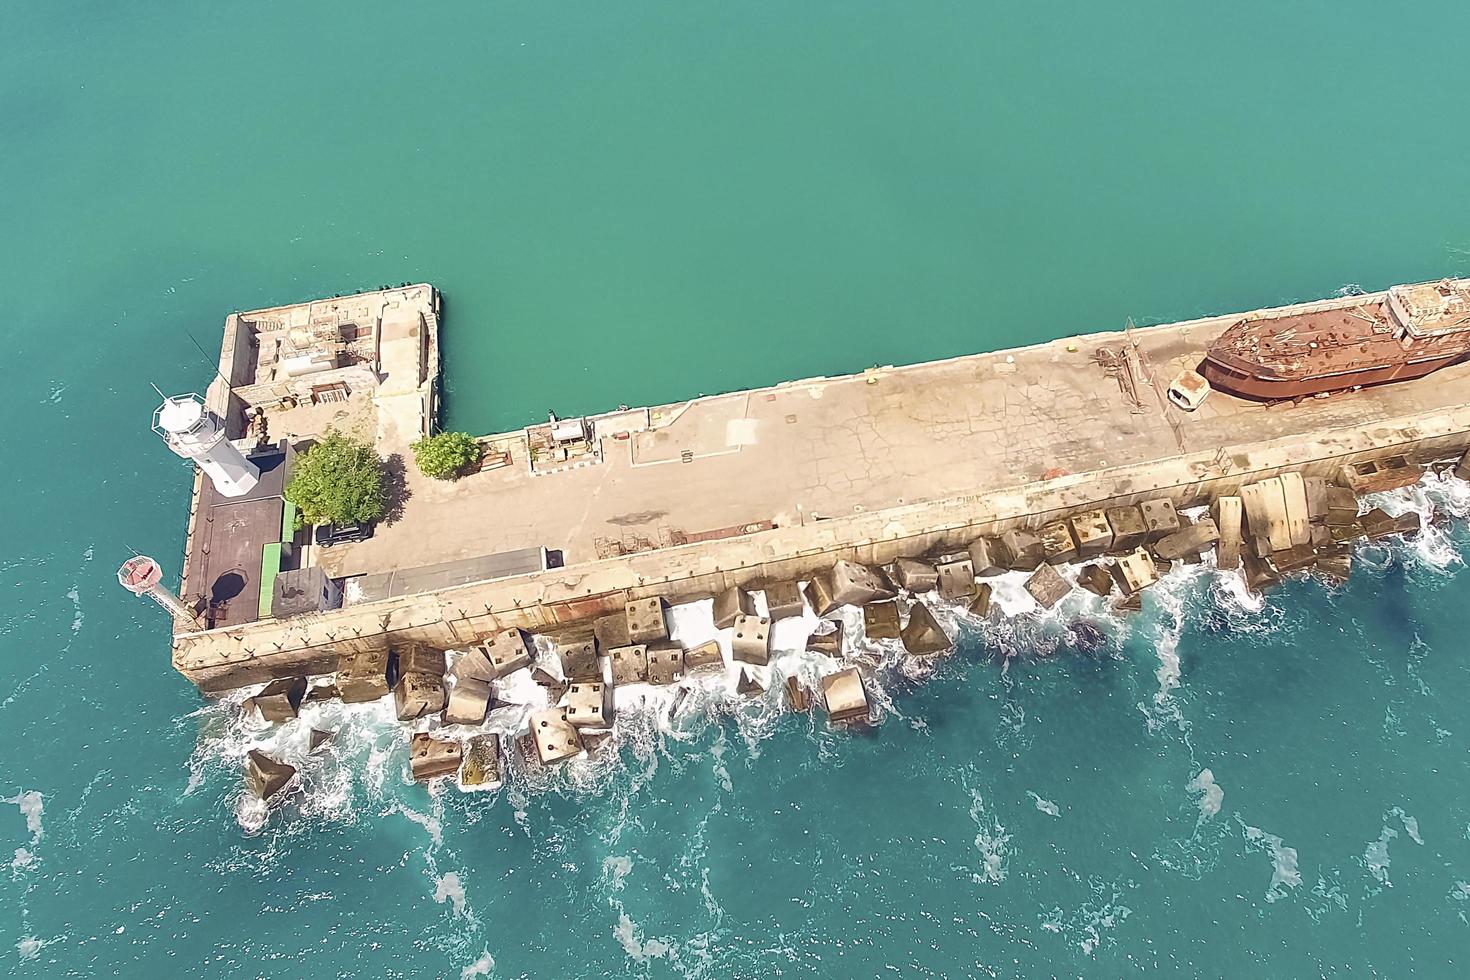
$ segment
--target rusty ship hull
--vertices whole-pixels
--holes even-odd
[[[1378,296],[1346,297],[1340,302],[1299,313],[1265,312],[1242,317],[1216,338],[1198,369],[1213,389],[1254,401],[1285,401],[1385,384],[1413,380],[1470,357],[1470,280],[1444,280],[1437,282],[1392,287]]]

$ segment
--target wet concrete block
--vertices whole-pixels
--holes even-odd
[[[277,723],[292,720],[298,716],[300,706],[305,696],[307,684],[305,676],[279,679],[271,682],[258,694],[253,698],[256,707],[263,719],[268,722]]]
[[[1252,552],[1258,557],[1268,557],[1272,552],[1288,550],[1291,546],[1291,533],[1287,522],[1284,489],[1278,477],[1243,486],[1240,491],[1244,518],[1246,538]]]
[[[1342,526],[1357,523],[1359,502],[1357,496],[1348,488],[1329,484],[1326,491],[1326,510],[1325,521],[1328,526]]]
[[[308,688],[303,699],[303,703],[318,703],[340,698],[340,692],[334,682],[315,684]]]
[[[918,656],[927,656],[946,652],[952,648],[952,641],[925,602],[916,602],[910,607],[908,620],[901,633],[901,639],[906,650],[911,654]]]
[[[807,643],[807,650],[835,658],[842,657],[845,644],[845,632],[840,626],[838,628],[829,632],[820,634],[814,633],[809,636]]]
[[[268,800],[283,790],[295,775],[297,771],[295,767],[275,759],[258,750],[250,750],[247,757],[245,771],[245,781],[249,792],[260,800]]]
[[[868,719],[869,705],[859,669],[850,667],[825,676],[821,679],[824,701],[831,721],[838,722]]]
[[[1359,521],[1355,520],[1346,524],[1328,525],[1329,536],[1334,544],[1342,544],[1358,540],[1364,537],[1365,533],[1362,525]]]
[[[619,647],[631,645],[628,631],[626,615],[621,613],[598,618],[594,621],[593,628],[594,638],[599,650],[609,650]]]
[[[806,689],[797,675],[791,675],[786,678],[785,687],[788,705],[793,712],[801,713],[810,710],[810,699]]]
[[[534,647],[529,635],[519,628],[510,628],[494,635],[488,647],[488,655],[496,678],[504,677],[515,671],[529,666],[534,658]]]
[[[1287,472],[1280,475],[1286,509],[1287,526],[1293,548],[1310,543],[1310,520],[1309,507],[1304,479],[1299,472]]]
[[[490,659],[489,644],[478,644],[473,646],[457,659],[450,670],[450,674],[456,678],[468,678],[488,682],[495,680],[495,669]]]
[[[938,571],[932,563],[916,558],[900,558],[895,561],[893,568],[893,577],[898,586],[912,594],[919,594],[931,591],[938,586]]]
[[[1049,609],[1053,607],[1071,591],[1072,585],[1059,574],[1052,565],[1044,564],[1036,569],[1025,583],[1026,591],[1044,608]]]
[[[431,713],[436,713],[444,709],[446,702],[445,690],[442,676],[432,674],[408,673],[400,676],[394,690],[396,715],[399,721],[410,721]]]
[[[765,617],[737,615],[734,625],[731,640],[731,652],[733,660],[754,665],[766,665],[769,660],[769,646],[771,621]]]
[[[1141,502],[1139,506],[1146,530],[1146,539],[1148,543],[1153,543],[1181,529],[1181,521],[1170,498],[1157,498]]]
[[[1330,530],[1324,525],[1311,525],[1310,544],[1314,549],[1323,549],[1331,546],[1333,542]]]
[[[893,590],[875,570],[861,564],[839,559],[828,573],[814,577],[808,586],[817,586],[816,591],[808,589],[808,598],[818,616],[828,616],[844,605],[860,606],[871,602],[895,597]],[[819,609],[817,599],[822,602]]]
[[[967,549],[971,560],[972,570],[976,576],[989,577],[999,575],[1008,570],[1010,566],[1010,555],[996,538],[980,537],[971,542]]]
[[[1356,493],[1361,495],[1398,489],[1419,483],[1424,471],[1424,467],[1409,463],[1404,456],[1395,456],[1380,460],[1346,464],[1342,470],[1343,482]]]
[[[1329,579],[1339,584],[1347,582],[1350,578],[1352,565],[1352,556],[1349,550],[1344,549],[1341,553],[1335,553],[1320,556],[1318,562],[1318,570]]]
[[[645,645],[636,644],[610,650],[608,654],[613,686],[619,686],[647,681],[647,649]]]
[[[1078,584],[1089,591],[1101,597],[1109,596],[1113,588],[1113,580],[1107,569],[1098,564],[1092,564],[1081,569],[1078,576]]]
[[[564,709],[552,707],[536,712],[530,717],[530,729],[538,761],[543,765],[558,764],[579,754],[582,748],[580,737],[577,729],[567,718]]]
[[[650,644],[646,650],[648,683],[656,685],[668,685],[682,677],[685,670],[685,650],[676,643]]]
[[[1148,537],[1148,530],[1141,509],[1135,504],[1104,509],[1104,513],[1113,537],[1110,552],[1117,554],[1127,554],[1146,544]]]
[[[898,639],[901,632],[899,612],[896,602],[892,600],[881,601],[863,606],[864,624],[864,633],[870,639]]]
[[[668,630],[665,615],[665,606],[661,596],[641,599],[631,600],[625,604],[625,614],[630,644],[635,645],[668,639]]]
[[[733,586],[713,597],[713,612],[714,624],[717,629],[726,629],[732,626],[737,615],[755,615],[756,605],[751,594],[739,586]]]
[[[767,584],[764,589],[768,616],[773,622],[804,615],[805,603],[799,583],[795,581],[781,581]]]
[[[410,766],[412,778],[416,781],[426,781],[436,778],[455,775],[458,771],[462,760],[463,748],[460,742],[435,738],[426,733],[415,733],[410,740]]]
[[[1212,503],[1211,512],[1219,534],[1217,545],[1217,567],[1223,570],[1232,570],[1239,567],[1241,552],[1244,545],[1243,536],[1243,513],[1241,499],[1237,496],[1221,496]]]
[[[331,741],[335,736],[336,732],[313,728],[310,732],[308,746],[308,752],[313,753],[321,746]]]
[[[602,667],[595,640],[587,640],[559,645],[557,652],[564,676],[568,681],[589,680],[601,681],[603,674]]]
[[[586,682],[571,684],[565,695],[564,712],[567,722],[577,728],[606,728],[610,722],[612,710],[611,690],[605,685],[599,682]]]
[[[1014,570],[1031,571],[1037,568],[1044,561],[1045,553],[1040,539],[1037,535],[1025,530],[1013,530],[1002,533],[997,539],[999,550],[1004,552],[1007,559],[1008,568]]]
[[[968,610],[971,615],[981,619],[989,615],[994,587],[989,583],[979,583],[976,588],[976,592],[969,605]]]
[[[395,677],[410,673],[433,674],[443,677],[446,672],[446,652],[418,642],[405,642],[394,645],[392,652],[396,672]]]
[[[966,557],[961,559],[941,563],[936,566],[938,577],[938,590],[940,597],[947,601],[967,600],[973,596],[976,584],[972,561]]]
[[[1303,477],[1303,486],[1306,499],[1308,519],[1311,524],[1321,524],[1325,523],[1328,510],[1328,489],[1330,485],[1329,481],[1320,477]]]
[[[588,731],[580,733],[583,747],[589,756],[597,756],[605,746],[612,741],[613,733],[609,731]]]
[[[1253,551],[1248,550],[1242,553],[1242,568],[1245,576],[1248,589],[1257,593],[1262,592],[1280,583],[1280,577],[1266,560],[1257,556]]]
[[[503,784],[503,769],[499,736],[491,734],[471,737],[463,755],[462,768],[460,774],[460,782],[467,787],[497,788]]]
[[[365,703],[377,700],[389,694],[391,689],[388,679],[388,671],[390,654],[386,644],[379,649],[367,650],[339,656],[336,683],[343,703]]]
[[[1457,478],[1463,480],[1470,480],[1470,451],[1467,451],[1459,460],[1454,468],[1453,475]]]
[[[1156,556],[1168,561],[1198,559],[1201,552],[1211,549],[1221,536],[1212,518],[1202,516],[1195,522],[1155,542],[1152,549]]]
[[[449,691],[442,718],[445,724],[477,726],[483,724],[494,696],[494,692],[491,683],[468,677],[458,679],[455,685]]]
[[[1317,558],[1315,550],[1309,545],[1300,545],[1272,554],[1270,559],[1277,572],[1284,575],[1303,570],[1315,565]]]
[[[1159,576],[1152,557],[1145,549],[1139,548],[1129,554],[1116,557],[1110,570],[1115,581],[1125,596],[1132,595],[1154,584]]]
[[[1113,547],[1113,532],[1103,509],[1095,509],[1074,515],[1068,522],[1077,551],[1078,559],[1084,561],[1103,555]]]
[[[825,618],[837,615],[841,606],[835,599],[833,586],[827,573],[818,573],[808,580],[803,587],[805,601],[819,618]]]
[[[736,694],[746,696],[755,696],[765,693],[765,686],[751,673],[742,666],[739,675],[736,688]]]
[[[1365,533],[1370,540],[1377,540],[1397,534],[1413,538],[1421,529],[1421,517],[1416,511],[1409,511],[1397,517],[1391,517],[1380,508],[1375,508],[1361,516],[1361,524]]]
[[[687,673],[701,668],[723,666],[724,660],[718,640],[709,640],[684,652],[684,668]]]
[[[1048,523],[1042,526],[1039,532],[1045,563],[1055,565],[1064,564],[1077,561],[1078,553],[1069,522],[1062,520]]]

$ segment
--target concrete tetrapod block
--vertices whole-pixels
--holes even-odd
[[[1329,526],[1347,526],[1357,522],[1359,505],[1357,497],[1349,488],[1329,484],[1326,491],[1326,502],[1325,523]]]
[[[829,572],[816,575],[807,584],[807,599],[818,617],[831,616],[843,605],[864,605],[871,602],[894,597],[894,593],[883,579],[872,568],[853,562],[838,559]]]
[[[394,690],[396,715],[399,721],[411,721],[424,715],[443,711],[446,699],[442,675],[408,673],[400,676]]]
[[[702,668],[714,666],[723,666],[724,660],[718,640],[709,640],[684,652],[684,669],[686,673]]]
[[[796,581],[781,581],[767,584],[763,590],[767,606],[767,615],[773,621],[802,616],[805,611],[805,603],[800,586]]]
[[[845,642],[845,632],[840,626],[838,628],[829,632],[820,634],[814,633],[809,635],[807,643],[807,650],[835,658],[840,658],[843,654]]]
[[[1104,509],[1104,513],[1112,533],[1113,540],[1110,550],[1114,554],[1129,553],[1146,544],[1148,539],[1148,529],[1141,510],[1136,504]]]
[[[1158,581],[1158,572],[1152,558],[1146,550],[1141,547],[1126,555],[1117,557],[1114,561],[1111,569],[1112,575],[1125,597],[1133,595],[1150,586]]]
[[[1112,577],[1105,568],[1097,564],[1086,565],[1078,573],[1078,584],[1089,591],[1101,597],[1106,597],[1111,593],[1113,586]]]
[[[952,648],[952,642],[928,606],[923,602],[915,602],[910,608],[908,621],[901,633],[901,639],[906,650],[911,654],[918,656],[926,656],[944,653]]]
[[[528,635],[520,628],[511,628],[495,634],[489,646],[488,653],[492,668],[497,678],[503,677],[515,671],[529,666],[534,656],[534,647]]]
[[[1241,498],[1234,496],[1223,496],[1216,499],[1212,504],[1211,510],[1219,535],[1217,546],[1217,567],[1223,570],[1232,570],[1239,567],[1243,540],[1243,514]]]
[[[1048,609],[1052,608],[1071,591],[1072,585],[1059,574],[1052,565],[1046,564],[1038,567],[1026,581],[1025,588],[1042,607]]]
[[[745,668],[741,666],[735,693],[746,696],[755,696],[765,692],[765,687],[758,679]]]
[[[623,613],[597,618],[593,624],[594,638],[599,649],[604,651],[631,644],[627,627],[627,618]]]
[[[1104,554],[1113,546],[1113,533],[1103,509],[1095,509],[1074,515],[1069,522],[1071,533],[1077,548],[1078,560],[1088,560]]]
[[[1299,472],[1287,472],[1280,475],[1285,505],[1288,530],[1293,548],[1310,544],[1310,515],[1304,479]]]
[[[1240,493],[1245,519],[1246,537],[1257,557],[1265,557],[1274,551],[1284,551],[1292,547],[1290,529],[1288,524],[1284,489],[1280,478],[1271,478],[1241,487]]]
[[[468,678],[488,682],[493,681],[496,677],[496,672],[490,658],[490,645],[486,643],[474,645],[455,661],[449,673],[457,679]]]
[[[756,605],[751,594],[739,586],[733,586],[715,596],[713,603],[714,626],[718,629],[726,629],[732,626],[737,615],[755,615]]]
[[[869,705],[859,669],[850,667],[822,677],[821,681],[825,704],[831,721],[842,722],[867,718],[869,714]]]
[[[494,696],[493,688],[490,683],[469,677],[458,678],[454,686],[450,689],[442,717],[445,724],[477,726],[483,724]]]
[[[989,583],[979,583],[976,588],[976,592],[969,605],[968,610],[971,615],[981,618],[984,618],[989,615],[993,592],[993,586]]]
[[[894,562],[893,578],[900,587],[912,594],[918,594],[931,591],[937,587],[939,579],[935,565],[921,559],[903,557]]]
[[[497,735],[487,734],[472,737],[464,753],[460,781],[465,787],[475,787],[498,788],[503,783],[500,741]]]
[[[1012,530],[1004,533],[996,539],[999,546],[997,550],[1005,554],[1009,569],[1013,570],[1030,571],[1035,569],[1044,561],[1045,555],[1044,549],[1038,536],[1026,530]]]
[[[309,753],[315,752],[319,747],[331,741],[335,736],[336,732],[313,728],[310,733],[309,737],[308,748]]]
[[[1042,545],[1045,562],[1053,565],[1064,564],[1076,561],[1078,555],[1076,546],[1069,523],[1065,521],[1054,521],[1042,526],[1039,535]]]
[[[785,686],[788,705],[793,712],[807,712],[810,708],[810,700],[806,689],[797,675],[790,675],[786,678]]]
[[[446,672],[446,656],[445,651],[433,648],[425,644],[410,641],[395,645],[392,652],[392,662],[395,666],[395,678],[410,673],[433,674],[443,677]]]
[[[274,680],[252,699],[262,718],[273,723],[288,721],[298,716],[300,706],[305,696],[307,683],[305,676]]]
[[[426,733],[415,733],[410,740],[410,766],[412,778],[416,781],[425,781],[457,773],[462,760],[463,748],[460,742],[438,739]]]
[[[1196,522],[1157,541],[1153,546],[1154,555],[1167,561],[1186,560],[1199,557],[1200,553],[1210,548],[1221,538],[1215,523],[1211,518],[1203,516]]]
[[[569,681],[586,680],[601,680],[603,675],[602,666],[598,654],[595,639],[563,644],[557,651],[564,677]]]
[[[1374,508],[1362,516],[1361,523],[1365,534],[1371,541],[1397,534],[1401,534],[1407,537],[1413,537],[1420,531],[1422,523],[1420,515],[1414,511],[1409,511],[1397,517],[1391,517],[1380,508]]]
[[[769,661],[770,619],[763,617],[737,615],[731,640],[731,653],[734,660],[753,665],[766,665]]]
[[[596,728],[607,727],[611,717],[611,692],[607,686],[599,682],[592,683],[574,683],[568,689],[565,696],[565,719],[573,726],[579,728],[589,727]]]
[[[668,639],[668,633],[664,603],[660,596],[628,601],[625,605],[625,613],[630,643],[635,645]]]
[[[988,537],[980,537],[969,543],[968,550],[974,576],[989,577],[999,575],[1009,569],[1010,555],[996,539]]]
[[[679,645],[672,643],[651,644],[646,649],[648,683],[656,685],[665,685],[670,684],[682,677],[685,669],[685,651]]]
[[[608,656],[614,687],[647,681],[647,665],[646,646],[638,644],[614,649],[608,652]]]
[[[870,639],[899,639],[901,630],[898,606],[894,600],[887,600],[863,605],[864,625],[864,633]]]
[[[936,566],[938,575],[938,591],[941,597],[947,601],[967,600],[975,594],[975,579],[972,562],[969,557],[941,563]]]
[[[533,713],[530,719],[530,729],[538,759],[542,765],[553,765],[580,754],[582,747],[578,729],[567,719],[564,709],[552,707]]]
[[[1139,506],[1145,525],[1147,543],[1155,542],[1181,528],[1181,522],[1173,503],[1169,498],[1156,498],[1141,502]]]
[[[336,682],[341,700],[345,703],[365,703],[377,700],[389,694],[392,688],[388,681],[389,651],[385,644],[381,648],[339,656]]]
[[[296,774],[296,768],[288,764],[272,758],[259,750],[250,750],[247,757],[245,772],[246,785],[252,795],[262,800],[268,800],[282,790]]]

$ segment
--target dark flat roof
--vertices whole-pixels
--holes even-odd
[[[533,547],[473,558],[446,562],[378,574],[360,576],[354,579],[356,593],[353,602],[368,602],[386,598],[433,591],[452,586],[528,573],[545,568],[545,549]]]
[[[183,598],[191,604],[202,597],[208,604],[204,617],[211,628],[243,624],[258,620],[262,553],[265,546],[281,540],[287,456],[284,450],[249,457],[261,469],[259,481],[249,494],[234,499],[221,496],[208,478],[202,479],[198,515],[191,544],[188,579],[184,582]]]

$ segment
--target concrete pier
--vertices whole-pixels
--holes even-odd
[[[1198,363],[1212,339],[1240,317],[1236,315],[1084,336],[1008,351],[805,381],[588,419],[586,445],[572,453],[549,453],[537,428],[484,438],[493,465],[455,482],[432,481],[406,470],[410,493],[401,516],[369,539],[307,556],[345,586],[343,608],[174,635],[174,665],[204,690],[222,690],[279,677],[334,671],[339,657],[380,647],[387,638],[461,650],[510,627],[541,630],[618,613],[639,600],[681,601],[811,578],[841,559],[879,566],[898,558],[960,554],[978,535],[1042,527],[1082,515],[1093,536],[1106,533],[1095,512],[1146,500],[1167,500],[1171,513],[1156,515],[1158,537],[1178,529],[1172,510],[1207,502],[1284,473],[1340,479],[1344,467],[1402,459],[1411,463],[1456,458],[1470,446],[1470,364],[1450,367],[1421,380],[1271,407],[1215,392],[1192,414],[1172,405],[1163,394],[1172,377]],[[495,555],[554,551],[563,565],[479,581],[453,577],[455,568],[492,568]],[[419,412],[434,407],[418,373],[411,391]],[[377,591],[360,586],[385,575],[410,584]],[[1357,297],[1299,305],[1305,311],[1365,302]],[[1300,527],[1274,525],[1267,533],[1289,542]],[[1250,551],[1252,501],[1247,498],[1245,551]],[[423,422],[409,420],[387,427],[399,434]],[[438,351],[435,337],[424,337],[419,350]],[[436,316],[417,321],[437,331]]]

